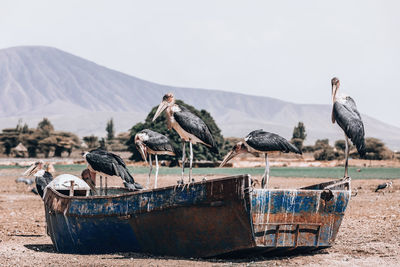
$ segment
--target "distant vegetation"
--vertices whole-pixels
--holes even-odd
[[[2,152],[8,156],[21,157],[29,156],[30,157],[37,157],[39,153],[42,153],[44,157],[54,156],[55,157],[61,157],[62,153],[65,152],[70,155],[73,149],[80,147],[80,139],[73,133],[62,131],[55,131],[53,126],[47,118],[44,118],[38,125],[36,129],[29,128],[26,123],[23,126],[21,121],[19,121],[18,125],[14,128],[3,129],[2,133],[0,133],[0,144],[2,148]]]
[[[176,131],[172,129],[168,131],[165,112],[157,118],[159,119],[152,123],[152,119],[158,107],[154,106],[146,118],[144,123],[138,123],[131,128],[130,134],[130,138],[127,144],[132,155],[131,159],[137,161],[141,161],[142,159],[134,143],[134,136],[142,130],[148,128],[165,135],[169,138],[172,143],[177,154],[177,157],[165,156],[161,156],[160,159],[167,159],[172,161],[174,166],[177,164],[177,160],[182,157],[182,143],[180,138]],[[198,110],[178,99],[176,103],[181,106],[183,106],[202,119],[208,126],[213,135],[220,153],[218,154],[211,153],[206,146],[199,144],[193,146],[193,152],[195,160],[201,160],[214,161],[221,160],[222,158],[233,145],[230,141],[224,139],[219,128],[210,114],[210,113],[205,110]],[[188,144],[185,152],[189,153]]]
[[[303,148],[303,143],[307,136],[305,126],[303,122],[299,122],[297,126],[294,127],[291,143],[299,149],[302,150]]]
[[[134,143],[134,137],[136,133],[146,128],[159,132],[169,137],[177,153],[177,157],[165,156],[160,156],[161,160],[169,160],[172,166],[177,165],[181,155],[182,144],[179,135],[173,130],[168,130],[167,128],[165,112],[154,122],[151,121],[156,111],[157,107],[153,107],[144,122],[134,125],[129,132],[125,132],[115,135],[114,123],[112,118],[107,121],[105,129],[105,138],[92,135],[83,137],[82,140],[76,135],[70,132],[60,131],[56,131],[50,121],[46,118],[39,122],[36,128],[29,128],[28,125],[20,120],[15,128],[4,128],[0,134],[0,153],[10,157],[54,157],[69,156],[74,149],[88,150],[100,148],[111,151],[128,151],[132,153],[131,159],[137,161],[142,161],[141,157]],[[345,140],[337,140],[332,147],[327,139],[320,139],[316,141],[314,145],[305,146],[303,141],[307,138],[306,127],[301,121],[294,128],[291,142],[305,153],[312,153],[315,160],[327,161],[339,159],[344,159],[345,145]],[[193,146],[194,158],[197,160],[216,161],[221,160],[224,155],[229,151],[236,142],[240,140],[239,138],[224,138],[219,128],[210,114],[204,110],[198,110],[191,106],[177,99],[177,104],[184,106],[205,121],[215,138],[220,153],[217,155],[212,153],[203,145],[197,145]],[[385,146],[383,142],[376,138],[366,138],[366,159],[374,160],[393,159],[400,159],[400,153],[395,153]],[[359,158],[356,148],[350,145],[350,156],[353,158]],[[188,154],[189,150],[187,147],[186,151]]]

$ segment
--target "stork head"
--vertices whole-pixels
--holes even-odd
[[[172,93],[169,93],[165,94],[162,101],[159,105],[157,110],[154,116],[152,121],[154,121],[166,108],[171,106],[174,105],[175,101],[175,99]]]
[[[88,169],[86,169],[82,171],[81,176],[82,180],[84,180],[95,193],[96,191],[95,187],[96,183],[96,173],[92,172]]]
[[[335,98],[337,93],[337,89],[338,90],[340,86],[340,82],[338,78],[336,77],[335,77],[331,79],[332,91],[332,95],[334,101]]]
[[[135,143],[136,147],[140,153],[143,159],[143,160],[147,162],[147,148],[145,144],[143,142],[148,138],[146,134],[142,132],[140,132],[135,135]]]
[[[44,162],[41,160],[39,160],[32,164],[23,174],[25,176],[30,176],[34,175],[38,172],[42,170],[43,170],[44,166]]]
[[[244,143],[245,142],[239,142],[235,145],[234,145],[230,152],[226,155],[219,167],[223,167],[227,162],[236,156],[242,153],[248,153],[249,151],[247,147]]]

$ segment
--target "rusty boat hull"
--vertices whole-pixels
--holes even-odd
[[[81,253],[140,252],[163,255],[190,257],[209,257],[236,253],[247,254],[259,254],[317,249],[331,246],[335,240],[350,197],[349,182],[337,181],[294,190],[255,189],[250,186],[251,180],[249,174],[194,183],[188,187],[167,187],[137,192],[125,192],[121,189],[109,190],[110,196],[66,196],[49,187],[44,197],[47,227],[47,231],[57,251],[65,253]]]

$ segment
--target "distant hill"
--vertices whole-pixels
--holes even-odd
[[[331,105],[297,104],[267,97],[253,96],[222,91],[166,86],[150,82],[109,69],[84,59],[51,47],[28,46],[11,48],[0,50],[0,128],[15,126],[20,117],[32,127],[44,116],[48,117],[57,129],[72,131],[82,136],[90,134],[105,135],[105,126],[108,119],[113,116],[117,131],[126,131],[134,124],[144,119],[152,107],[159,104],[163,95],[167,92],[173,92],[180,99],[200,109],[207,109],[213,116],[222,130],[224,136],[243,136],[252,130],[261,128],[278,133],[290,139],[293,128],[298,121],[304,121],[308,135],[306,142],[311,144],[318,138],[343,139],[343,135],[336,125],[332,125],[330,121]],[[391,149],[400,149],[400,128],[382,122],[363,114],[367,136],[382,138]]]

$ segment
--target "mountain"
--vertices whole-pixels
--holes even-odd
[[[106,121],[113,116],[117,131],[126,131],[134,124],[143,120],[152,107],[159,104],[163,95],[167,92],[173,92],[177,98],[200,109],[207,109],[216,120],[222,131],[224,136],[243,136],[252,130],[261,128],[277,133],[289,139],[294,127],[299,120],[305,123],[308,136],[306,142],[312,143],[319,138],[328,138],[332,141],[343,138],[343,134],[337,125],[332,125],[330,119],[331,105],[297,104],[267,97],[253,96],[222,91],[166,86],[150,82],[109,69],[84,59],[51,47],[28,46],[11,48],[0,50],[0,129],[15,126],[20,117],[33,128],[45,116],[51,120],[56,129],[72,131],[82,136],[92,134],[105,136]],[[400,128],[382,122],[366,115],[362,115],[366,130],[366,135],[383,139],[391,149],[400,149]]]

